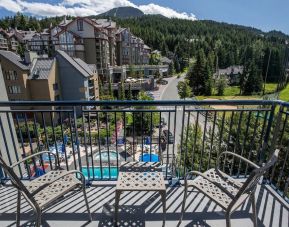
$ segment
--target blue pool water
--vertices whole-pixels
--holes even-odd
[[[116,167],[110,167],[110,176],[109,173],[109,167],[101,167],[103,168],[97,167],[93,167],[95,168],[90,167],[88,168],[84,166],[83,168],[82,166],[82,172],[87,179],[89,174],[90,179],[91,178],[93,178],[93,171],[94,173],[94,177],[95,179],[116,179],[118,175],[118,168]],[[102,173],[102,178],[101,177],[101,171]],[[102,168],[102,171],[101,170]]]

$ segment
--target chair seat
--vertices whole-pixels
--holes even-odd
[[[79,187],[82,183],[75,176],[75,174],[69,174],[56,181],[38,192],[34,197],[40,207],[42,208],[65,194],[75,188]],[[49,183],[62,174],[69,172],[65,170],[52,170],[44,175],[32,181],[27,185],[27,189],[28,189],[30,193],[32,193],[40,187],[44,185],[45,183]]]
[[[210,169],[203,173],[205,175],[212,181],[216,182],[217,183],[228,191],[230,193],[228,193],[206,179],[204,177],[200,176],[196,177],[193,181],[188,181],[188,186],[191,187],[195,187],[205,194],[206,195],[213,200],[224,209],[226,209],[232,200],[230,196],[236,196],[242,184],[226,174],[214,168]]]

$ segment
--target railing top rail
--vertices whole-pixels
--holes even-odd
[[[166,106],[178,105],[179,106],[198,105],[202,106],[203,105],[280,105],[289,107],[289,102],[286,102],[278,100],[201,100],[203,101],[195,100],[147,100],[143,101],[139,100],[128,101],[118,100],[104,100],[100,101],[0,101],[0,107],[21,106],[52,106],[50,105],[57,106],[142,106],[144,105],[149,106],[153,106],[157,105]]]

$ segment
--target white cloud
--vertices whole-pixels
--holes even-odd
[[[0,9],[1,7],[9,11],[16,12],[21,11],[21,8],[18,3],[12,0],[1,0],[0,3]]]
[[[133,3],[129,0],[62,0],[62,2],[57,4],[41,2],[32,2],[24,0],[0,0],[0,7],[4,8],[9,11],[14,12],[19,12],[28,13],[36,16],[45,17],[57,16],[64,15],[81,16],[96,15],[107,11],[115,7],[130,6],[141,9],[145,14],[160,14],[167,17],[174,18],[180,18],[184,19],[195,20],[196,18],[193,14],[189,14],[184,12],[178,12],[170,8],[157,5],[152,3],[147,5],[142,5],[138,6]]]
[[[195,15],[186,13],[184,12],[180,13],[170,8],[166,7],[164,7],[151,3],[152,4],[144,5],[140,5],[138,8],[144,12],[146,14],[160,14],[167,17],[172,18],[176,18],[192,20],[196,20],[196,19]]]

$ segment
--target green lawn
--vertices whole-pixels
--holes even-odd
[[[212,99],[226,100],[235,99],[261,99],[261,96],[257,95],[245,96],[240,96],[240,90],[239,86],[229,86],[225,89],[224,96],[217,96],[215,90],[213,90],[213,95],[211,96],[198,96],[197,98],[200,100],[211,98]],[[277,85],[276,83],[267,83],[265,87],[265,94],[272,93],[276,91]],[[287,94],[287,102],[289,99],[289,86],[286,93],[286,91],[285,90],[286,95],[284,94],[285,98]]]
[[[289,84],[287,84],[287,86],[281,91],[279,95],[279,99],[285,101],[289,101]]]
[[[276,91],[277,87],[277,83],[267,83],[265,87],[265,92],[266,94],[270,93],[274,93]]]

